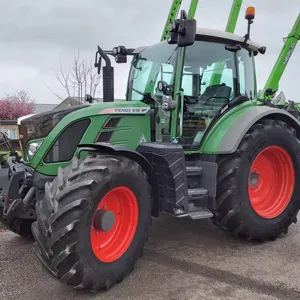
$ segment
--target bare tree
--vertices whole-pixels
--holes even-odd
[[[80,60],[79,50],[76,55],[74,53],[73,57],[72,66],[70,70],[64,71],[61,60],[60,58],[60,71],[55,73],[56,78],[66,93],[72,103],[70,105],[75,105],[79,103],[77,102],[84,103],[85,95],[88,94],[95,98],[100,88],[100,77],[97,73],[92,60],[88,64],[85,60]],[[50,89],[54,95],[56,95],[59,99],[64,100],[64,98]]]

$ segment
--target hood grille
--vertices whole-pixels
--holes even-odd
[[[43,113],[38,114],[26,119],[22,120],[20,126],[19,124],[20,144],[21,148],[24,150],[28,141],[42,138],[46,137],[61,120],[67,115],[75,111],[90,106],[88,105],[82,105],[80,106],[72,107],[67,109],[55,110]]]
[[[117,126],[119,123],[121,119],[120,117],[112,117],[114,118],[110,118],[104,123],[103,128],[107,129],[112,128],[118,127]]]
[[[108,131],[110,132],[104,132],[100,133],[100,134],[97,139],[96,142],[105,142],[107,143],[111,141],[112,136],[114,132],[112,131]]]

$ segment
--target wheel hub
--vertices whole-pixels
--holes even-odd
[[[138,202],[134,193],[130,188],[123,186],[119,186],[109,191],[105,196],[101,198],[93,216],[93,220],[91,223],[90,236],[92,249],[95,255],[100,261],[108,263],[115,261],[121,257],[126,252],[132,241],[135,235],[136,229],[138,224],[139,212]]]
[[[295,184],[295,172],[292,159],[289,154],[283,147],[273,145],[275,146],[270,146],[262,150],[257,156],[251,166],[250,169],[248,181],[248,193],[250,202],[255,212],[264,219],[272,219],[278,217],[287,207],[292,197]]]
[[[251,172],[249,178],[249,184],[251,187],[255,187],[258,186],[260,180],[259,177],[259,172],[258,174],[255,170],[254,172]]]
[[[115,217],[114,212],[101,209],[97,211],[94,218],[93,227],[97,230],[101,230],[104,232],[109,232],[113,227],[115,223]]]

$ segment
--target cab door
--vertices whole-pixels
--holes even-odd
[[[251,99],[255,93],[252,53],[245,49],[235,52],[229,51],[225,49],[226,44],[204,40],[202,41],[196,41],[193,46],[188,47],[182,51],[182,57],[178,64],[176,80],[177,85],[175,89],[178,105],[176,129],[173,139],[184,147],[185,150],[197,150],[211,125],[220,115],[224,107],[237,97],[244,94]],[[173,118],[171,122],[176,122]]]

